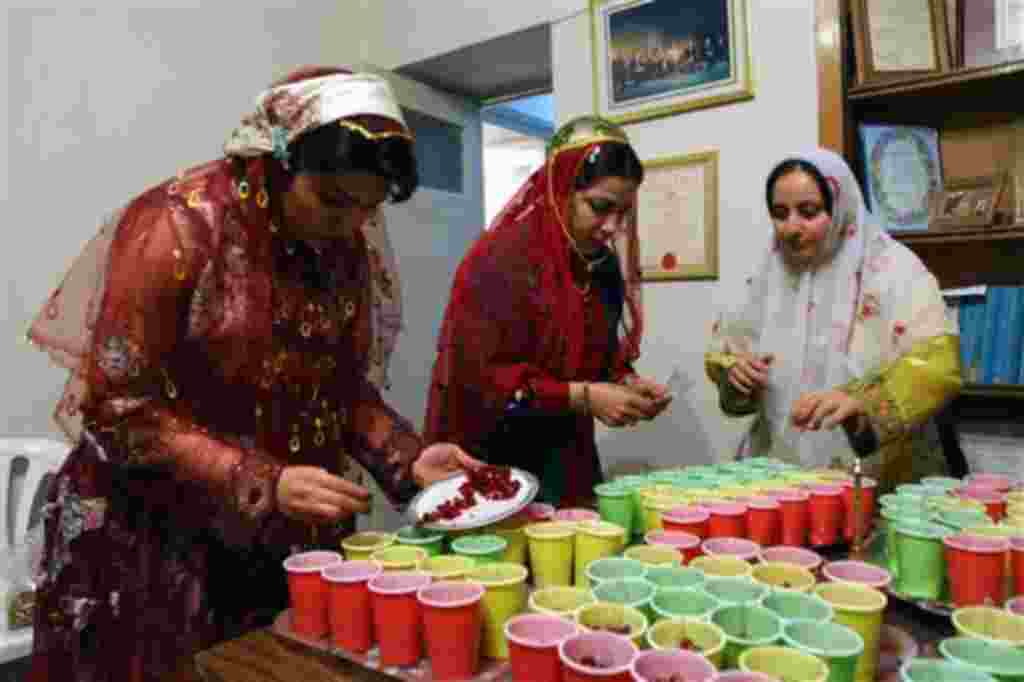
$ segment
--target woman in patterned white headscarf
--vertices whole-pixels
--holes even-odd
[[[370,501],[353,463],[372,474],[395,505],[407,502],[420,486],[477,464],[453,444],[426,447],[411,425],[383,402],[379,393],[401,319],[399,283],[379,208],[383,202],[409,199],[418,182],[411,136],[387,82],[373,75],[307,67],[260,95],[257,110],[229,137],[223,159],[181,173],[135,198],[104,225],[35,320],[28,337],[72,372],[56,416],[77,443],[50,492],[35,614],[35,649],[29,681],[156,680],[194,652],[250,627],[265,625],[288,604],[282,560],[294,545],[335,547]]]
[[[866,208],[857,180],[841,157],[824,149],[781,162],[767,178],[766,203],[776,232],[773,247],[759,273],[749,281],[749,299],[737,312],[723,316],[714,324],[712,346],[707,356],[708,375],[720,388],[722,409],[730,415],[757,414],[757,420],[742,446],[740,456],[772,455],[810,468],[849,462],[852,455],[870,456],[868,467],[888,486],[946,469],[930,417],[957,394],[961,385],[957,330],[949,318],[936,280],[913,253],[881,230]]]

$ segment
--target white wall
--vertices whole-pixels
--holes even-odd
[[[545,141],[540,138],[534,138],[518,134],[496,126],[484,124],[484,141],[483,158],[485,225],[489,225],[497,214],[519,189],[529,176],[543,164],[545,156]]]
[[[603,460],[612,467],[638,461],[663,465],[729,456],[746,421],[727,421],[717,409],[717,395],[704,377],[702,361],[710,322],[719,304],[738,298],[744,281],[759,261],[769,241],[770,226],[763,200],[763,182],[771,167],[788,154],[817,144],[817,93],[814,42],[814,4],[805,0],[751,0],[752,53],[757,90],[755,100],[628,125],[627,132],[643,160],[707,149],[719,149],[719,235],[720,279],[716,282],[652,283],[643,288],[647,327],[639,371],[662,380],[678,365],[685,389],[666,418],[635,431],[604,432],[601,444]],[[592,110],[592,77],[589,16],[583,14],[555,24],[553,32],[553,61],[556,113],[559,123]]]

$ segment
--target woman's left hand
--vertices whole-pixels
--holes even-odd
[[[794,403],[791,415],[792,422],[797,429],[804,431],[830,430],[841,424],[848,419],[862,415],[864,411],[864,406],[861,400],[839,390],[806,393]]]
[[[437,443],[426,448],[413,463],[413,476],[417,484],[422,488],[441,480],[449,478],[463,470],[474,470],[484,466],[483,462],[471,457],[458,446],[451,443]]]

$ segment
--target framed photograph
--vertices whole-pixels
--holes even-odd
[[[754,95],[749,33],[749,0],[590,0],[592,32],[594,110],[599,115],[621,124],[752,99]]]
[[[963,65],[967,67],[979,67],[995,65],[1024,58],[1024,0],[974,0],[970,2],[962,2],[960,7],[963,36]]]
[[[930,211],[932,228],[939,230],[986,227],[994,225],[996,208],[1006,185],[1006,173],[998,175],[950,181],[944,190],[930,193]]]
[[[688,155],[659,158],[644,162],[645,178],[638,195],[638,225],[641,278],[646,281],[718,279],[718,151],[708,151]]]
[[[930,226],[930,194],[943,189],[938,129],[928,127],[868,124],[861,124],[858,129],[864,162],[865,189],[871,211],[886,232],[924,231]]]
[[[948,0],[851,0],[851,11],[857,63],[858,79],[861,84],[872,84],[916,76],[942,73],[951,69],[950,28],[947,18]]]

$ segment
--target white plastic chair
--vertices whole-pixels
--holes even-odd
[[[39,510],[39,505],[45,502],[46,486],[60,468],[70,450],[70,445],[65,442],[46,437],[0,437],[0,552],[5,554],[11,551],[12,546],[22,543],[27,535],[30,521]],[[32,647],[32,628],[27,628],[11,631],[6,630],[6,613],[3,613],[4,622],[0,627],[0,664],[30,655]]]

